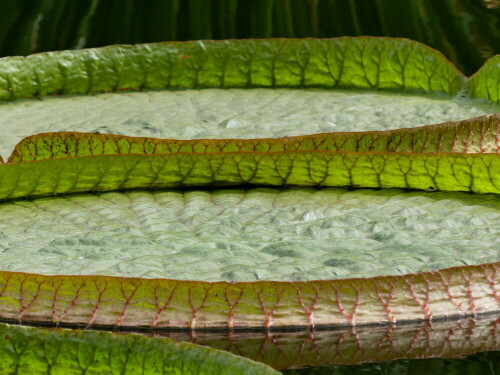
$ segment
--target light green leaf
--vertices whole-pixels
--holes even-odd
[[[17,201],[0,205],[0,216],[11,218],[0,225],[2,251],[0,255],[2,270],[51,274],[93,274],[128,277],[167,278],[184,280],[227,281],[281,280],[288,281],[384,276],[436,270],[447,267],[500,261],[496,245],[500,232],[500,204],[495,196],[442,193],[431,194],[418,192],[328,189],[319,190],[307,189],[253,189],[249,190],[142,192],[112,193]]]
[[[165,141],[106,135],[65,133],[40,135],[22,141],[9,163],[0,165],[0,198],[5,200],[63,194],[128,189],[149,189],[246,185],[393,188],[457,191],[499,194],[498,115],[441,125],[379,133],[323,134],[309,135],[307,116],[300,115],[297,124],[304,127],[297,138],[257,140]],[[395,275],[359,279],[346,276],[369,275],[367,263],[360,263],[362,270],[348,269],[341,279],[331,280],[329,274],[316,281],[210,282],[100,276],[52,276],[1,271],[1,318],[17,321],[130,327],[237,328],[307,327],[372,324],[464,316],[498,311],[499,262],[485,264],[477,257],[490,249],[489,244],[470,254],[474,260],[456,254],[462,244],[448,240],[456,258],[466,263],[482,263],[444,269],[442,248],[434,255],[429,240],[449,235],[445,230],[422,239],[423,257],[418,261],[408,257],[412,269],[391,270]],[[342,38],[329,40],[216,41],[105,47],[101,49],[52,53],[0,60],[0,96],[7,100],[63,94],[91,94],[96,92],[174,88],[323,88],[300,93],[318,95],[320,105],[327,106],[328,88],[372,89],[427,94],[443,112],[431,118],[459,120],[469,114],[497,112],[498,106],[463,99],[468,80],[439,53],[409,40],[373,38]],[[467,227],[483,238],[499,229],[485,219],[496,221],[497,205],[488,206],[491,196],[470,199],[456,194],[426,196],[391,192],[367,194],[372,207],[360,214],[365,218],[378,209],[389,217],[392,210],[386,205],[372,206],[376,197],[388,197],[396,212],[413,207],[414,198],[445,215],[455,206],[461,211],[456,223],[450,217],[437,219],[437,227]],[[113,210],[107,220],[129,223],[130,207],[138,200],[160,197],[162,193],[113,194],[23,203],[41,216],[39,202],[47,202],[47,214],[63,212],[61,202],[82,199],[82,207],[99,210],[101,200],[114,196],[120,203],[120,213]],[[134,94],[104,94],[89,98],[55,98],[41,104],[52,109],[80,105],[80,112],[67,118],[84,116],[94,98],[98,104],[128,95],[143,102],[157,94],[152,91]],[[379,218],[359,229],[389,248],[398,226],[385,223]],[[291,235],[286,234],[265,247],[263,254],[285,258],[290,254],[307,259],[299,246],[283,246]],[[360,241],[347,257],[344,253],[323,261],[322,266],[342,268],[359,253],[360,248],[373,246]],[[25,105],[32,120],[38,112],[34,101],[5,102],[6,108],[17,111]],[[275,219],[281,231],[286,224],[297,229],[295,216],[277,214]],[[456,118],[445,117],[448,109],[465,103],[465,111]],[[252,223],[226,221],[229,235],[243,237],[230,226],[245,227]],[[118,118],[118,132],[126,133],[124,124],[138,108]],[[427,228],[436,220],[425,213],[415,226]],[[324,190],[324,201],[352,193]],[[289,131],[273,121],[269,134]],[[131,232],[151,227],[145,218]],[[297,235],[316,239],[315,228]],[[155,217],[159,205],[143,206]],[[70,211],[67,217],[80,220],[81,211]],[[147,120],[134,126],[154,131]],[[96,111],[98,116],[114,106],[105,104]],[[367,109],[358,108],[348,127]],[[404,113],[386,128],[398,128]],[[354,101],[374,94],[355,92]],[[112,131],[110,116],[104,120],[104,129]],[[395,241],[394,248],[411,247],[409,243]],[[397,103],[394,94],[377,96]],[[213,120],[225,130],[231,117],[226,121]],[[291,93],[300,102],[296,91],[286,90],[275,97]],[[418,266],[428,261],[434,262],[430,270]],[[291,191],[290,202],[300,206],[293,194],[301,191]],[[218,132],[208,129],[205,133],[216,139]],[[410,105],[410,113],[426,114]],[[355,243],[356,233],[350,233],[349,244]],[[366,193],[353,193],[360,202]],[[269,204],[259,198],[253,206]],[[17,203],[5,208],[16,210],[21,206]],[[298,209],[299,217],[312,217]],[[200,130],[187,130],[188,137]],[[425,125],[411,120],[411,126]],[[324,131],[318,125],[312,133]],[[213,206],[203,206],[210,214]],[[338,240],[335,232],[329,242]],[[185,129],[178,125],[177,135]],[[409,102],[419,101],[407,95]],[[449,228],[457,236],[464,234]],[[164,147],[160,154],[154,147]],[[409,221],[414,215],[406,211]],[[88,125],[95,130],[101,125]]]
[[[360,131],[375,131],[422,126],[447,121],[457,121],[498,112],[500,107],[464,97],[451,98],[433,95],[419,95],[377,91],[305,89],[206,89],[202,90],[172,90],[99,94],[84,96],[49,97],[0,103],[0,130],[4,133],[0,140],[0,153],[7,159],[14,146],[25,137],[40,133],[66,131],[110,133],[132,136],[178,139],[212,139],[231,138],[244,139],[307,135],[322,133]]]

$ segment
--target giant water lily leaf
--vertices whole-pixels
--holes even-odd
[[[362,88],[369,89],[394,89],[407,91],[442,92],[451,95],[458,93],[466,78],[438,52],[418,43],[402,39],[360,37],[353,38],[290,40],[258,40],[208,41],[176,43],[163,43],[132,46],[117,46],[79,51],[50,52],[26,57],[1,59],[0,82],[0,99],[9,100],[60,94],[87,94],[92,92],[165,88],[298,87]]]
[[[192,140],[162,139],[141,137],[132,137],[109,134],[77,133],[60,132],[39,134],[25,138],[16,146],[8,161],[9,163],[70,157],[127,154],[205,153],[222,152],[271,152],[305,150],[372,152],[411,153],[497,153],[500,147],[497,143],[497,135],[500,130],[500,114],[459,121],[407,129],[398,129],[390,131],[352,132],[336,132],[311,135],[279,138]]]
[[[493,102],[500,103],[500,56],[497,55],[488,60],[478,72],[472,76],[469,84],[470,94],[474,97],[485,98]]]
[[[130,154],[117,156],[113,155],[42,160],[33,162],[0,165],[0,177],[4,182],[0,187],[0,199],[7,199],[53,195],[67,193],[138,188],[170,188],[200,186],[229,186],[249,184],[279,186],[335,186],[377,188],[408,188],[426,190],[464,191],[482,193],[499,193],[498,170],[500,163],[498,156],[493,154],[447,154],[435,153],[425,154],[369,152],[283,151],[284,152],[186,153],[143,155]]]
[[[113,373],[150,375],[170,373],[189,374],[277,374],[279,373],[262,364],[224,352],[187,343],[175,343],[166,338],[148,338],[137,335],[114,335],[108,332],[56,329],[49,330],[0,324],[0,354],[2,358],[0,369],[1,374],[27,373],[37,375],[60,373],[111,374]]]
[[[211,328],[240,329],[250,328],[346,326],[373,324],[384,322],[391,323],[462,316],[497,311],[498,298],[497,283],[498,262],[475,266],[466,266],[408,275],[299,282],[266,281],[262,282],[205,282],[159,279],[116,278],[104,276],[50,276],[5,272],[0,273],[2,296],[2,318],[14,321],[57,323],[91,326],[118,326],[148,328],[152,329],[171,327],[195,329]]]
[[[116,190],[122,188],[152,188],[194,186],[216,186],[250,184],[272,185],[333,186],[391,188],[409,188],[427,190],[468,191],[482,193],[496,193],[500,185],[496,171],[499,167],[497,136],[500,122],[498,114],[455,122],[409,129],[375,132],[330,133],[273,139],[165,140],[150,138],[136,138],[118,135],[77,133],[47,133],[26,138],[19,143],[6,164],[0,166],[3,182],[0,191],[0,198],[5,199],[76,192]]]
[[[4,228],[7,249],[19,237],[47,231],[61,217],[87,229],[74,236],[52,237],[49,244],[33,244],[42,253],[76,258],[67,247],[85,248],[79,257],[93,259],[87,266],[104,265],[102,275],[71,276],[14,272],[0,272],[1,318],[24,322],[151,328],[286,328],[373,324],[453,317],[500,311],[497,253],[494,249],[499,211],[495,199],[499,191],[498,114],[467,120],[471,111],[476,115],[498,112],[498,106],[468,99],[464,92],[474,87],[474,97],[491,100],[438,53],[419,44],[405,40],[369,38],[343,38],[331,40],[287,40],[198,42],[109,47],[84,51],[41,54],[26,58],[10,58],[0,61],[0,86],[5,107],[17,111],[25,105],[31,119],[37,112],[35,98],[42,98],[42,107],[63,101],[89,112],[89,97],[99,104],[98,115],[114,109],[113,98],[130,95],[143,102],[157,92],[117,93],[121,90],[223,88],[322,88],[310,91],[283,90],[298,98],[297,92],[318,94],[321,101],[332,100],[327,89],[389,90],[384,100],[392,101],[396,91],[424,95],[445,105],[470,106],[459,118],[442,118],[431,122],[456,121],[427,127],[425,123],[406,124],[413,129],[353,133],[354,125],[337,134],[308,134],[307,115],[297,122],[302,129],[288,138],[242,139],[217,135],[240,124],[227,116],[217,128],[183,140],[153,138],[156,127],[135,117],[132,122],[119,118],[115,135],[66,132],[36,135],[22,140],[7,163],[0,165],[0,196],[3,200],[99,191],[244,185],[393,188],[491,193],[470,198],[463,193],[416,194],[398,191],[358,193],[325,189],[320,200],[291,214],[276,202],[283,193],[290,205],[304,207],[314,193],[311,189],[286,192],[218,192],[116,193],[55,198],[3,204],[5,215],[19,217],[18,228]],[[109,244],[95,236],[96,228],[111,228],[114,250],[127,246],[184,248],[186,264],[218,270],[193,280],[178,280],[182,277],[142,273],[133,275],[166,279],[110,277],[111,262],[92,257]],[[241,263],[225,269],[209,258],[232,252],[239,255],[245,238],[248,246],[276,264],[277,275],[251,270],[263,282],[244,281]],[[297,262],[307,262],[311,252],[296,241],[318,240],[318,235],[335,244],[342,236],[344,247],[334,255],[326,244],[314,280],[304,281],[296,275],[287,280],[280,276],[309,271],[295,268]],[[273,219],[284,235],[273,238],[258,226],[253,234],[244,231],[258,220],[245,203],[246,195],[263,195],[249,202],[254,206],[268,205]],[[420,253],[409,256],[408,267],[372,267],[367,258],[388,258],[379,251],[403,248]],[[368,211],[360,211],[344,224],[337,216],[349,218],[345,211],[327,211],[347,195],[358,209],[365,204]],[[446,240],[462,230],[443,229],[447,225],[482,234],[487,244]],[[408,218],[408,223],[388,223],[378,218],[365,222],[377,210]],[[444,214],[458,209],[457,221],[429,216],[423,208],[412,206],[412,201]],[[427,234],[410,243],[394,234],[406,226]],[[102,93],[110,93],[43,100],[45,95]],[[97,123],[92,130],[115,133],[110,116],[102,129]],[[440,256],[447,252],[459,263],[454,267]],[[189,234],[199,230],[200,243],[190,244]],[[230,208],[235,216],[249,214],[247,223],[231,219]],[[127,124],[147,131],[127,135]],[[374,93],[355,91],[357,102]],[[43,130],[76,131],[63,126],[53,129],[45,123]],[[228,209],[221,213],[215,201],[226,194],[221,203]],[[403,116],[384,129],[399,128]],[[314,221],[319,225],[300,228],[300,222]],[[249,138],[276,136],[272,129],[269,134],[258,133]],[[372,204],[385,195],[392,197],[386,203]],[[181,225],[163,230],[170,219]],[[169,216],[180,201],[179,215]],[[234,244],[223,243],[230,236],[237,238]],[[175,242],[183,229],[188,237]],[[468,248],[476,249],[468,257],[462,257]],[[311,133],[326,133],[320,125]],[[440,245],[431,242],[438,237],[444,239]],[[47,227],[29,225],[37,220]],[[410,220],[421,213],[421,218],[413,224]],[[211,249],[200,249],[202,241]],[[155,255],[147,261],[157,264]],[[189,198],[197,203],[190,209]],[[125,224],[118,229],[114,221]]]
[[[357,364],[363,362],[377,362],[394,360],[400,358],[421,358],[424,351],[426,357],[450,358],[472,354],[478,351],[494,350],[497,346],[495,331],[496,317],[487,316],[483,318],[471,318],[464,321],[445,321],[433,323],[432,327],[427,323],[386,327],[363,327],[338,329],[334,331],[300,332],[244,332],[199,332],[195,335],[188,332],[157,332],[162,337],[167,336],[175,341],[195,341],[201,345],[228,351],[269,365],[276,369],[298,368],[307,365],[329,365],[335,357],[335,364]],[[48,365],[52,364],[52,371],[59,369],[66,372],[73,367],[87,369],[87,373],[100,373],[126,369],[125,373],[135,373],[138,368],[144,368],[146,374],[155,374],[166,368],[183,368],[186,373],[197,373],[203,371],[199,366],[203,363],[203,370],[224,373],[223,365],[229,373],[274,373],[266,367],[213,350],[188,344],[175,344],[170,340],[157,337],[150,339],[134,335],[113,334],[102,332],[31,328],[0,324],[2,361],[0,367],[3,373],[14,373],[16,368],[31,374],[49,374]],[[464,342],[464,336],[469,338]]]
[[[406,95],[378,91],[362,92],[338,90],[342,87],[368,88],[456,94],[463,84],[463,77],[439,54],[420,45],[405,40],[361,39],[325,41],[252,41],[163,44],[130,47],[112,47],[94,50],[43,54],[24,58],[5,58],[0,65],[0,90],[4,84],[5,98],[34,97],[42,98],[44,94],[82,93],[75,88],[85,87],[84,92],[173,87],[199,87],[188,79],[200,66],[199,77],[209,74],[240,77],[243,81],[225,79],[222,85],[208,78],[198,86],[219,87],[223,86],[226,90],[151,91],[122,94],[103,94],[5,103],[0,108],[0,129],[7,129],[0,142],[0,149],[5,157],[23,137],[42,132],[69,130],[167,138],[251,138],[276,137],[338,131],[383,130],[460,120],[498,111],[495,106],[471,100],[461,95],[455,97]],[[336,90],[248,89],[247,86],[282,87],[335,87]],[[447,77],[459,85],[453,89],[439,87]],[[290,80],[297,67],[304,76],[304,82]],[[129,83],[130,77],[147,79],[147,83]],[[180,83],[170,82],[167,77],[187,79]],[[229,55],[225,59],[220,57],[221,52]]]
[[[16,201],[0,205],[0,216],[12,218],[0,224],[2,236],[0,240],[2,270],[54,274],[96,274],[112,276],[158,278],[209,281],[248,281],[267,280],[298,281],[352,277],[371,277],[437,270],[452,266],[469,265],[500,261],[500,255],[496,247],[499,235],[500,207],[496,196],[442,193],[429,194],[420,192],[329,189],[248,189],[226,190],[216,191],[176,191],[111,193]],[[19,263],[19,254],[23,254],[25,260]]]
[[[0,129],[6,133],[0,140],[0,152],[7,158],[15,145],[25,137],[38,133],[68,131],[121,134],[127,136],[134,136],[190,140],[199,139],[232,139],[273,138],[335,132],[374,131],[416,127],[448,121],[456,121],[498,112],[498,106],[461,96],[448,98],[431,95],[405,95],[381,91],[328,90],[315,89],[207,89],[203,90],[169,90],[126,93],[109,93],[84,96],[53,97],[36,100],[23,100],[3,103],[0,107]]]

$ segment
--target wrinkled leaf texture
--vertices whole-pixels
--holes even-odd
[[[203,140],[183,141],[67,132],[35,135],[21,141],[7,163],[0,165],[0,199],[45,196],[65,193],[136,188],[157,188],[195,186],[220,186],[250,184],[402,188],[499,194],[500,190],[499,114],[458,122],[383,132],[340,133],[258,140]],[[0,272],[1,318],[16,321],[102,326],[202,328],[308,327],[389,323],[491,313],[500,311],[499,262],[483,265],[458,267],[413,275],[301,282],[217,283],[85,276],[79,277],[53,276]],[[11,100],[48,96],[131,90],[194,88],[300,87],[349,88],[445,94],[451,96],[466,92],[472,97],[500,103],[500,75],[496,56],[469,80],[438,52],[409,40],[360,37],[335,39],[206,41],[109,47],[79,51],[50,52],[32,56],[0,59],[0,100]]]

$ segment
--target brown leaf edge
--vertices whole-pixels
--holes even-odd
[[[485,265],[459,267],[414,275],[394,276],[383,278],[331,280],[296,283],[263,282],[259,283],[209,283],[168,280],[148,280],[91,276],[47,276],[2,272],[3,285],[1,289],[0,300],[8,303],[1,313],[2,319],[13,319],[20,322],[43,322],[55,324],[86,324],[91,326],[114,327],[123,325],[125,317],[130,318],[132,310],[136,311],[138,319],[145,311],[140,310],[149,302],[156,301],[156,313],[148,328],[155,328],[162,324],[166,327],[194,329],[217,327],[217,322],[224,328],[235,329],[236,305],[241,306],[243,295],[238,294],[244,289],[254,301],[248,305],[248,311],[242,321],[246,325],[269,329],[273,327],[320,327],[323,321],[318,316],[331,316],[326,325],[345,325],[354,327],[366,324],[388,323],[393,326],[397,321],[430,320],[438,318],[462,316],[473,316],[486,313],[498,313],[500,302],[498,287],[499,281],[498,270],[500,262]],[[220,301],[220,296],[210,294],[214,289],[224,291],[225,300],[221,302],[227,316],[207,320],[208,316],[217,316],[217,311],[205,312],[204,301]],[[185,310],[179,309],[180,318],[161,320],[173,298],[183,297],[178,302],[185,305]],[[280,304],[282,295],[293,296],[290,310],[284,314]],[[83,314],[74,320],[72,310],[76,308],[79,297],[88,302],[80,306]],[[149,297],[138,303],[134,300],[137,289],[148,291]],[[63,310],[58,309],[58,302],[74,293],[74,299],[66,300],[67,304]],[[228,291],[236,291],[232,300]],[[100,306],[106,306],[105,312],[101,314]],[[50,305],[39,302],[43,300],[50,301]],[[134,328],[143,326],[135,321]],[[108,286],[112,286],[112,294],[108,293]],[[201,303],[196,307],[195,298]],[[115,309],[120,303],[123,309]],[[47,306],[53,306],[49,314]],[[161,292],[163,299],[156,294]],[[390,303],[396,303],[393,309]],[[365,321],[367,315],[372,317]],[[139,311],[132,309],[139,307]]]

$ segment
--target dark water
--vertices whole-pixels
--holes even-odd
[[[350,366],[335,365],[320,367],[286,370],[282,372],[287,375],[376,375],[496,375],[500,374],[500,351],[478,353],[461,359],[430,359],[398,360],[384,363],[364,364],[357,366],[350,365]]]
[[[496,314],[488,314],[474,318],[455,319],[426,322],[403,323],[393,326],[370,326],[325,328],[313,330],[257,331],[178,332],[160,331],[143,333],[149,336],[165,336],[177,341],[186,341],[227,351],[264,363],[287,374],[333,374],[352,375],[356,374],[375,375],[457,375],[461,374],[468,375],[482,374],[489,375],[500,375],[500,349],[499,335],[500,317]]]
[[[0,56],[21,55],[44,51],[95,47],[120,43],[137,43],[176,40],[287,37],[329,37],[363,35],[403,37],[414,39],[440,50],[462,70],[467,74],[473,74],[490,56],[500,53],[500,0],[224,0],[21,0],[0,0]]]
[[[500,53],[500,0],[202,0],[0,0],[0,56],[23,55],[45,51],[94,47],[120,43],[139,43],[175,40],[286,37],[330,37],[363,35],[405,37],[417,40],[441,51],[463,71],[470,76],[490,57]],[[398,360],[382,363],[367,363],[360,365],[334,365],[285,370],[284,374],[387,375],[500,375],[500,351],[487,351],[459,359],[430,359]]]

